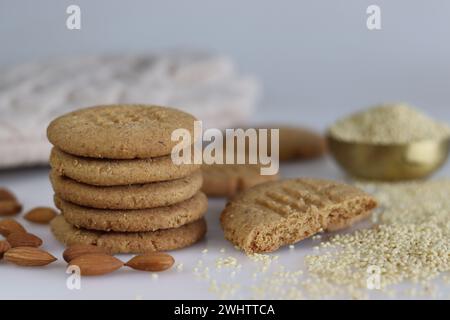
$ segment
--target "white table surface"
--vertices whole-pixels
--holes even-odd
[[[228,242],[224,239],[219,223],[219,215],[226,201],[218,199],[210,201],[207,216],[209,230],[205,239],[192,247],[172,252],[177,263],[183,263],[183,270],[179,271],[175,268],[159,274],[158,278],[154,279],[151,274],[124,268],[112,274],[100,277],[81,277],[81,290],[70,290],[65,286],[68,276],[65,272],[66,264],[60,257],[64,247],[54,239],[47,226],[41,226],[29,223],[19,218],[29,231],[38,235],[44,240],[44,248],[58,257],[60,260],[44,268],[22,268],[0,261],[0,299],[38,298],[45,299],[178,299],[254,298],[251,288],[281,265],[285,266],[287,270],[297,270],[303,266],[303,259],[305,255],[314,253],[312,248],[318,244],[319,240],[307,240],[297,244],[294,250],[285,247],[275,253],[279,258],[279,262],[272,264],[268,272],[259,274],[255,279],[251,276],[259,266],[239,252]],[[7,186],[13,190],[24,204],[25,210],[38,206],[52,206],[52,193],[48,178],[48,168],[35,168],[0,172],[0,185]],[[285,177],[306,176],[339,179],[345,178],[330,158],[317,161],[283,165],[280,173]],[[212,279],[216,279],[217,283],[238,283],[240,287],[233,296],[223,297],[209,290]],[[214,263],[219,257],[235,256],[242,267],[233,278],[231,269],[217,270]],[[203,267],[208,264],[210,271],[210,280],[194,275],[194,270],[199,260],[203,260]],[[436,281],[438,298],[448,299],[450,295],[450,287],[442,282]],[[411,298],[405,291],[407,286],[401,285],[393,288],[397,291],[396,298]],[[444,176],[450,172],[450,166],[446,165],[437,175]],[[391,298],[372,291],[370,294],[372,298]],[[125,261],[130,255],[118,255]],[[205,248],[209,249],[206,254],[202,253]],[[425,295],[419,298],[432,298]],[[220,252],[223,247],[226,253]],[[363,227],[364,223],[357,226]]]

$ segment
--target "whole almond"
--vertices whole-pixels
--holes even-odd
[[[5,260],[21,266],[44,266],[49,264],[57,260],[56,258],[47,252],[37,248],[31,247],[17,247],[8,250],[4,255]]]
[[[13,219],[5,219],[0,221],[0,234],[6,237],[11,233],[15,233],[14,232],[18,233],[23,232],[21,233],[26,233],[26,230],[20,223]]]
[[[6,252],[11,248],[8,242],[4,240],[3,240],[1,241],[0,242],[0,259],[2,259],[5,252]]]
[[[41,246],[43,242],[40,238],[33,234],[29,233],[18,232],[14,232],[10,234],[9,234],[7,238],[7,240],[11,246],[12,248],[19,247],[37,247]]]
[[[27,220],[35,223],[44,224],[48,224],[57,214],[57,213],[54,209],[47,207],[36,207],[28,212],[24,217]]]
[[[163,271],[168,269],[173,266],[174,262],[174,258],[168,254],[160,252],[153,253],[149,253],[140,255],[134,257],[125,264],[127,266],[137,270],[158,272],[159,271]]]
[[[0,216],[9,216],[14,215],[20,212],[21,212],[22,208],[21,204],[16,201],[18,200],[0,200]]]
[[[102,253],[106,253],[103,249],[97,246],[93,245],[92,245],[79,244],[68,247],[63,253],[63,257],[65,261],[69,263],[69,262],[78,257],[84,255],[89,254]]]
[[[11,200],[16,200],[16,198],[13,193],[9,190],[5,188],[0,188],[0,201]]]
[[[102,275],[110,273],[122,267],[124,262],[110,255],[104,254],[96,253],[94,254],[90,254],[82,255],[70,261],[69,265],[74,266],[78,266],[80,269],[81,275],[90,276]]]

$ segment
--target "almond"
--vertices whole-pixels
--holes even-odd
[[[11,246],[12,248],[19,247],[37,247],[41,246],[43,242],[40,238],[33,234],[29,233],[18,232],[14,232],[10,234],[9,234],[7,238],[7,240]]]
[[[5,252],[6,252],[11,248],[8,242],[3,240],[4,241],[0,241],[0,259],[2,259]]]
[[[12,192],[5,188],[0,188],[0,201],[11,200],[16,200],[16,198]]]
[[[17,247],[9,250],[4,254],[4,258],[8,261],[21,266],[44,266],[49,264],[57,260],[56,258],[47,252],[37,248],[31,247]]]
[[[28,212],[24,217],[27,220],[35,223],[44,224],[48,224],[57,214],[57,213],[54,209],[47,207],[36,207]]]
[[[63,256],[64,260],[69,263],[69,262],[78,257],[84,255],[89,254],[102,253],[106,253],[103,249],[97,246],[93,245],[78,244],[69,247],[64,251]]]
[[[6,237],[11,233],[15,232],[18,233],[23,232],[21,233],[26,233],[26,230],[20,223],[13,219],[5,219],[0,221],[0,234]]]
[[[159,271],[163,271],[168,269],[173,266],[174,262],[174,258],[168,254],[160,252],[153,253],[149,253],[140,255],[134,257],[125,264],[127,266],[137,270],[158,272]]]
[[[5,188],[0,188],[0,216],[6,216],[13,215],[18,213],[22,210],[22,206],[20,204],[17,200],[15,196],[12,192]]]
[[[89,276],[102,275],[110,273],[122,267],[124,262],[110,255],[98,253],[95,254],[90,254],[82,255],[72,260],[68,265],[74,266],[78,266],[80,269],[81,275]]]
[[[0,216],[7,216],[14,215],[18,213],[22,210],[22,208],[21,204],[18,203],[17,200],[0,200]]]

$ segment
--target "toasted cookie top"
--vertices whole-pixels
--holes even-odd
[[[294,243],[310,236],[324,229],[335,229],[348,226],[352,221],[357,221],[359,216],[367,216],[369,211],[376,206],[376,202],[372,197],[356,187],[333,181],[310,179],[289,179],[264,183],[251,188],[237,195],[232,201],[228,203],[221,215],[221,222],[226,238],[248,253],[273,251],[284,245]]]
[[[47,135],[50,142],[62,150],[70,154],[81,156],[97,158],[123,159],[146,158],[169,155],[178,141],[171,141],[171,135],[174,130],[181,128],[186,129],[191,133],[191,137],[194,137],[193,133],[195,117],[189,114],[172,108],[148,105],[106,105],[81,109],[62,116],[52,121],[47,130]]]

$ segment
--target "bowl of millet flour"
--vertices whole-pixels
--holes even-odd
[[[337,121],[328,129],[328,141],[331,153],[337,162],[347,173],[358,178],[389,181],[417,179],[428,176],[442,166],[448,157],[450,142],[450,127],[431,118],[408,105],[400,103],[401,104],[385,104],[373,107]]]

